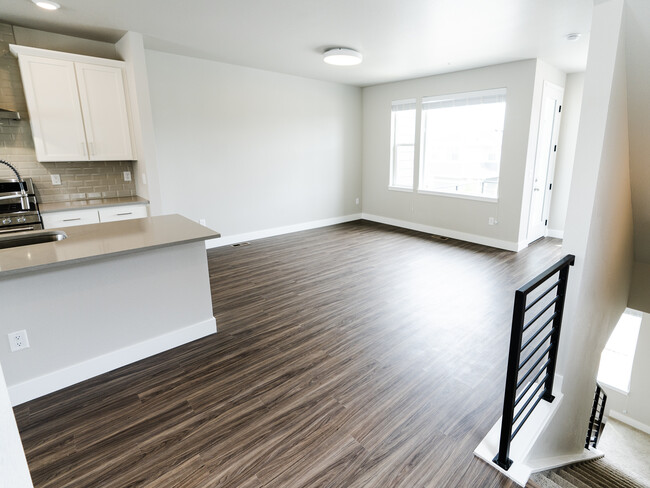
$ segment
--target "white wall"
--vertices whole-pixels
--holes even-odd
[[[163,213],[179,213],[195,220],[205,218],[208,226],[227,236],[345,216],[361,212],[354,200],[361,195],[360,141],[361,133],[361,94],[358,88],[148,50],[146,54],[152,105]]]
[[[363,213],[372,216],[440,229],[441,233],[514,250],[518,247],[524,183],[526,169],[537,64],[535,60],[524,61],[363,88]],[[501,160],[499,199],[497,203],[410,192],[389,190],[390,140],[390,121],[391,101],[395,100],[487,89],[507,87],[507,104]],[[488,225],[488,217],[495,217],[499,223],[493,226]]]
[[[632,217],[628,153],[627,104],[624,45],[625,39],[622,24],[623,0],[609,0],[596,5],[594,9],[581,115],[563,247],[565,252],[576,255],[576,265],[571,271],[560,348],[560,358],[557,373],[564,377],[563,388],[564,398],[555,417],[534,448],[531,459],[581,453],[592,402],[600,354],[612,330],[626,306],[632,270],[633,256]]]
[[[32,484],[29,470],[10,400],[3,373],[2,367],[0,364],[0,477],[0,488],[32,488]]]
[[[642,312],[650,313],[650,264],[637,261],[634,264],[632,279],[628,301],[628,307]]]
[[[564,232],[576,146],[579,120],[582,100],[584,80],[584,73],[567,74],[565,89],[557,156],[556,161],[548,229],[553,236],[562,237]]]
[[[121,59],[117,56],[115,45],[111,43],[98,41],[59,34],[17,26],[13,26],[13,30],[16,42],[15,44],[39,48],[111,59]]]
[[[137,159],[133,164],[134,178],[138,196],[149,199],[150,203],[150,215],[161,215],[161,203],[153,122],[151,112],[151,104],[149,92],[149,86],[143,37],[141,33],[127,32],[115,45],[116,51],[126,63],[128,85],[127,90],[131,109],[132,135],[135,146]]]
[[[646,432],[650,430],[650,377],[648,373],[650,369],[650,314],[644,313],[642,319],[632,371],[629,393],[626,395],[605,386],[603,386],[608,396],[607,403],[607,410],[613,410],[624,415],[637,424],[632,426],[640,427],[644,424]]]

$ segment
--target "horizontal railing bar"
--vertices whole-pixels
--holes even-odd
[[[528,339],[524,345],[522,345],[521,349],[522,353],[537,337],[549,324],[553,319],[555,314],[554,314]],[[550,331],[554,331],[555,329],[553,326]]]
[[[552,346],[553,345],[549,345],[549,346],[539,357],[535,363],[531,367],[525,375],[521,378],[517,384],[516,389],[518,389],[523,383],[526,379],[537,366],[544,358]],[[548,364],[548,360],[547,363],[542,367],[546,367]]]
[[[529,384],[520,394],[514,404],[515,408],[519,402],[525,395],[535,382],[541,375],[545,370],[546,372],[546,368],[550,362],[550,357],[549,359],[540,370],[535,377],[531,380]],[[531,371],[533,370],[531,367]]]
[[[522,363],[521,363],[519,367],[519,372],[526,364],[537,352],[546,342],[551,336],[553,332],[553,328],[538,344]],[[549,344],[549,346],[546,350],[545,353],[549,351],[552,344]]]
[[[536,407],[543,398],[546,392],[546,390],[544,390],[537,398],[537,399],[526,415],[522,420],[511,436],[510,440],[512,441],[521,428],[535,409]],[[542,384],[544,384],[543,381]]]
[[[546,312],[550,309],[550,307],[556,303],[561,297],[557,296],[552,300],[531,320],[523,327],[522,332],[524,332],[534,323]]]
[[[527,311],[535,305],[542,299],[551,291],[558,286],[561,281],[559,279],[553,283],[549,288],[540,295],[532,302],[528,305],[526,307],[525,311]]]
[[[539,286],[549,278],[563,268],[569,265],[574,265],[575,261],[575,255],[567,255],[552,266],[532,279],[516,291],[518,291],[526,295],[528,294]]]
[[[512,423],[514,426],[514,424],[517,420],[521,414],[526,408],[531,401],[532,399],[537,393],[542,386],[544,386],[545,382],[548,377],[548,372],[547,374],[530,396],[529,398],[524,404],[520,410],[517,414],[513,419]]]

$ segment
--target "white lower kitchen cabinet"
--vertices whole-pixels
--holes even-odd
[[[99,222],[108,222],[148,217],[147,216],[147,205],[124,205],[126,206],[112,207],[106,207],[98,209],[99,217]]]
[[[95,223],[99,223],[99,215],[97,209],[82,209],[80,210],[75,210],[47,213],[42,214],[43,224],[45,229],[82,225]]]
[[[104,207],[98,208],[69,210],[54,212],[43,213],[42,216],[44,229],[48,229],[97,223],[143,218],[148,216],[147,205],[141,204],[136,205],[124,205],[112,207]]]

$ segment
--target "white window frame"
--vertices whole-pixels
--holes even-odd
[[[398,191],[411,192],[415,189],[414,179],[416,174],[417,150],[416,144],[417,124],[418,112],[417,99],[413,98],[411,99],[396,100],[391,102],[391,125],[390,148],[390,162],[389,189]],[[398,148],[402,146],[413,146],[413,156],[412,167],[413,177],[409,185],[405,186],[395,184],[397,158]],[[395,113],[401,110],[413,110],[415,114],[413,132],[413,139],[412,144],[395,144],[396,132]],[[410,107],[396,110],[396,107]]]
[[[506,103],[507,88],[496,88],[492,89],[427,97],[422,98],[421,109],[420,150],[418,162],[419,169],[418,178],[418,193],[448,197],[490,202],[498,202],[499,188],[500,181],[503,140],[503,130],[505,127],[505,114],[503,126],[501,132],[501,143],[498,161],[499,167],[499,175],[497,181],[497,189],[496,196],[487,196],[482,193],[437,190],[425,188],[423,186],[426,168],[426,119],[426,105],[431,104],[468,105],[467,101],[485,99],[489,100],[496,97],[501,102]]]

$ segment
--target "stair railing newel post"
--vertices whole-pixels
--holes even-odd
[[[520,325],[523,323],[526,309],[526,295],[522,292],[518,290],[515,294],[515,300],[512,323],[509,354],[501,429],[499,450],[493,461],[503,469],[508,470],[513,462],[509,457],[509,453],[510,447],[517,387],[516,388],[520,360],[523,331]]]
[[[555,305],[555,317],[553,321],[553,333],[551,337],[551,348],[549,352],[549,356],[550,362],[547,371],[548,375],[544,389],[543,399],[549,402],[554,401],[554,396],[552,395],[554,382],[560,335],[568,281],[569,271],[569,267],[575,264],[575,256],[559,272],[559,277],[560,281],[557,292],[558,300]]]
[[[510,449],[512,441],[540,402],[545,399],[549,403],[554,400],[552,394],[564,307],[570,266],[574,265],[575,256],[567,255],[516,291],[513,313],[501,428],[498,453],[492,461],[506,471],[514,463],[510,457]],[[547,283],[547,289],[539,294],[527,304],[528,295],[545,283]],[[546,321],[529,335],[522,346],[525,331],[529,330],[539,320]],[[526,314],[539,304],[543,306],[526,324]],[[530,360],[531,364],[527,372],[520,372]],[[544,315],[552,308],[553,314],[545,320]],[[528,351],[522,363],[521,358],[523,350]],[[514,411],[520,401],[524,401],[517,412]],[[545,372],[547,374],[537,384],[537,381]],[[549,287],[548,282],[552,277],[553,281]],[[539,366],[546,357],[547,362]],[[516,429],[513,423],[519,421]],[[544,306],[544,299],[549,300]],[[521,392],[516,393],[521,386]]]

